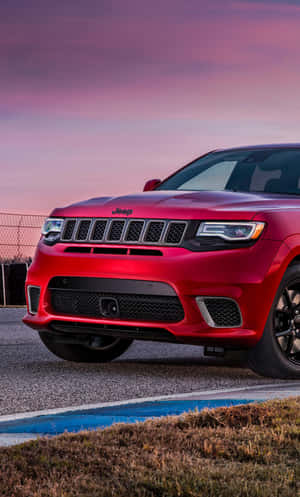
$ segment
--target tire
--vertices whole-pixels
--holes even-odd
[[[300,379],[300,263],[289,266],[280,284],[270,311],[268,318],[262,337],[255,347],[249,350],[248,355],[248,361],[249,365],[253,371],[261,375],[274,378],[287,379]]]
[[[101,337],[91,337],[91,345],[86,345],[66,343],[62,343],[59,341],[55,341],[55,337],[49,337],[49,333],[40,332],[39,335],[42,341],[49,351],[60,358],[68,361],[88,363],[99,363],[108,362],[118,357],[126,351],[134,340],[128,339],[123,339],[115,337],[99,336]],[[97,341],[96,346],[92,345]]]

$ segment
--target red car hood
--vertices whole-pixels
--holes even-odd
[[[153,191],[118,197],[107,197],[95,198],[65,207],[55,209],[50,215],[57,217],[112,217],[151,218],[174,219],[240,219],[249,220],[258,213],[264,211],[300,208],[300,198],[294,197],[286,197],[274,194],[245,193],[226,191],[181,192],[177,191]]]

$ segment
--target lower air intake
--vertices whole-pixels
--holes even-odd
[[[58,314],[65,314],[71,316],[76,316],[100,318],[115,318],[123,320],[131,320],[157,322],[178,322],[182,320],[184,316],[183,308],[178,298],[176,297],[149,295],[143,295],[91,292],[76,290],[71,290],[51,289],[51,302],[54,312]],[[109,316],[105,309],[109,307],[110,303],[116,305],[117,311]]]
[[[39,305],[40,295],[40,287],[37,286],[33,286],[29,285],[27,290],[28,298],[28,305],[30,314],[37,314]]]
[[[240,310],[238,304],[232,299],[224,297],[197,297],[196,300],[200,310],[205,320],[209,326],[215,327],[226,328],[240,327],[242,324],[242,318]]]

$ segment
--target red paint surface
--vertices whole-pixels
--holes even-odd
[[[71,244],[60,243],[50,247],[40,241],[33,264],[29,270],[27,284],[42,286],[40,312],[35,316],[27,315],[24,320],[26,324],[39,329],[47,327],[51,321],[59,317],[52,312],[47,286],[52,276],[79,276],[124,279],[134,279],[166,282],[174,288],[184,308],[185,319],[177,324],[124,321],[113,319],[94,319],[65,316],[59,316],[60,320],[92,323],[123,324],[134,324],[141,326],[164,327],[182,341],[201,344],[212,343],[247,346],[255,344],[262,334],[270,308],[285,270],[293,258],[300,254],[300,201],[296,198],[285,198],[270,194],[254,194],[226,192],[177,192],[157,191],[122,197],[96,199],[53,211],[52,215],[58,217],[112,217],[112,211],[118,208],[132,208],[131,218],[185,219],[254,220],[266,222],[266,227],[261,238],[251,248],[205,252],[193,252],[181,247],[160,247],[163,257],[84,254],[64,253],[64,249]],[[242,327],[233,329],[211,328],[205,322],[197,306],[195,296],[229,296],[238,302],[243,318]],[[88,247],[95,244],[83,244]]]

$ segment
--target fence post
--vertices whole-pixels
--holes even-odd
[[[4,264],[1,264],[2,278],[3,297],[3,306],[6,306],[6,290],[5,279],[5,275]]]
[[[23,216],[21,216],[19,220],[19,222],[17,228],[17,256],[19,260],[21,258],[20,247],[21,243],[20,245],[21,238],[20,234],[20,230],[23,218]]]

